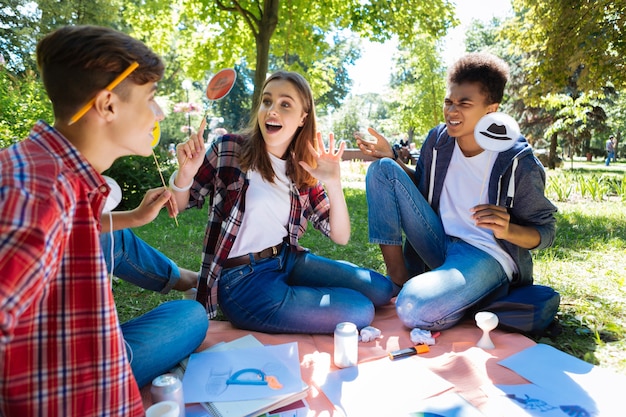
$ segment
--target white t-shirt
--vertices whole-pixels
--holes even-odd
[[[470,157],[464,155],[455,141],[455,147],[445,179],[440,200],[440,210],[442,222],[447,235],[458,237],[470,244],[486,252],[495,258],[501,264],[510,280],[516,268],[514,261],[499,245],[496,241],[491,230],[484,228],[476,227],[470,209],[479,204],[486,204],[488,200],[488,192],[489,180],[494,160],[497,156],[497,152],[484,151],[477,155]]]
[[[266,248],[279,244],[288,233],[288,225],[290,210],[290,192],[291,182],[286,174],[286,161],[269,154],[275,174],[274,184],[266,182],[258,171],[251,170],[247,173],[249,184],[245,198],[245,210],[241,226],[229,255],[229,259],[253,252],[258,252]]]

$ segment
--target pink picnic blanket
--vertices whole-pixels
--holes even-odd
[[[474,347],[482,334],[473,321],[469,319],[443,332],[437,337],[435,345],[430,346],[430,352],[412,358],[422,361],[432,371],[454,385],[454,390],[479,409],[486,404],[487,396],[478,388],[485,384],[515,384],[528,383],[525,379],[508,369],[497,364],[500,360],[536,344],[532,340],[519,334],[495,330],[491,332],[491,339],[495,345],[495,349],[487,351]],[[228,321],[211,321],[204,341],[196,351],[200,351],[220,342],[228,342],[246,335],[251,334],[264,344],[279,344],[297,341],[301,363],[301,371],[303,380],[310,385],[307,401],[311,410],[308,416],[338,417],[343,415],[331,402],[320,388],[319,384],[329,372],[337,370],[332,361],[334,345],[332,335],[267,334],[236,329]],[[410,330],[402,325],[396,314],[393,302],[377,310],[375,318],[371,325],[382,331],[382,337],[367,343],[359,342],[359,363],[386,357],[390,351],[411,347]],[[145,408],[151,405],[149,385],[141,389]]]

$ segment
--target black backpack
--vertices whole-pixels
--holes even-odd
[[[509,331],[521,333],[535,337],[549,336],[554,337],[560,333],[560,326],[556,320],[556,316],[560,303],[560,294],[551,287],[542,285],[528,285],[517,287],[511,287],[507,295],[491,301],[486,304],[480,306],[479,311],[487,311],[497,314],[499,321],[498,328]]]

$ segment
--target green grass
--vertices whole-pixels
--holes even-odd
[[[626,163],[611,164],[608,169],[598,162],[585,163],[577,161],[572,171],[568,161],[563,168],[548,172],[548,194],[558,207],[556,241],[552,247],[535,253],[535,282],[553,286],[562,296],[558,318],[563,330],[555,339],[537,339],[538,342],[549,344],[591,363],[626,373],[626,211],[624,207],[624,183]],[[367,243],[367,208],[362,181],[365,174],[366,164],[354,162],[342,166],[345,183],[345,193],[351,216],[352,236],[350,245],[337,246],[311,227],[300,242],[303,246],[313,249],[317,254],[331,258],[347,260],[384,273],[384,265],[378,246]],[[179,228],[164,212],[152,223],[135,230],[139,236],[169,256],[181,266],[194,270],[199,268],[200,256],[207,216],[206,208],[201,210],[187,210],[178,216]],[[120,319],[124,321],[143,313],[164,301],[182,297],[178,292],[162,295],[143,290],[119,280],[114,280],[114,290]],[[597,183],[601,176],[609,176],[621,182],[621,187],[616,187],[582,197],[580,183]],[[572,187],[566,197],[555,190],[557,181],[560,187]]]

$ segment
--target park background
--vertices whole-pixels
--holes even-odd
[[[163,57],[168,68],[159,86],[159,101],[168,116],[161,124],[162,137],[154,151],[165,179],[176,167],[166,151],[171,144],[182,143],[205,116],[208,121],[207,143],[214,138],[217,127],[236,132],[244,126],[266,74],[280,68],[304,73],[314,89],[320,131],[331,132],[354,147],[353,132],[374,126],[393,141],[408,140],[419,147],[429,128],[441,122],[446,66],[462,52],[487,50],[500,56],[511,65],[511,77],[501,109],[513,116],[545,165],[548,179],[547,193],[559,208],[555,246],[535,253],[535,282],[553,286],[563,295],[558,320],[563,332],[552,337],[536,338],[594,364],[626,372],[626,210],[626,178],[621,141],[626,125],[626,35],[626,1],[534,0],[452,0],[176,0],[66,0],[3,0],[0,4],[0,149],[23,139],[36,119],[52,120],[51,108],[34,65],[35,42],[54,28],[66,24],[97,24],[118,28],[146,42]],[[353,234],[350,244],[340,248],[311,229],[301,242],[323,256],[348,260],[384,272],[378,247],[367,242],[367,209],[363,187],[367,161],[345,161],[342,166],[346,196],[351,214]],[[179,215],[179,227],[163,212],[156,221],[135,231],[185,268],[198,269],[207,210],[189,210]],[[135,208],[146,190],[162,184],[153,158],[129,157],[119,160],[106,172],[121,184],[125,195],[120,209]],[[181,297],[177,292],[163,296],[138,289],[116,279],[113,283],[120,319],[125,321],[168,299]],[[204,95],[207,83],[215,73],[226,66],[237,69],[237,84],[226,98],[212,103]],[[618,138],[617,160],[606,167],[604,145],[611,133]]]

